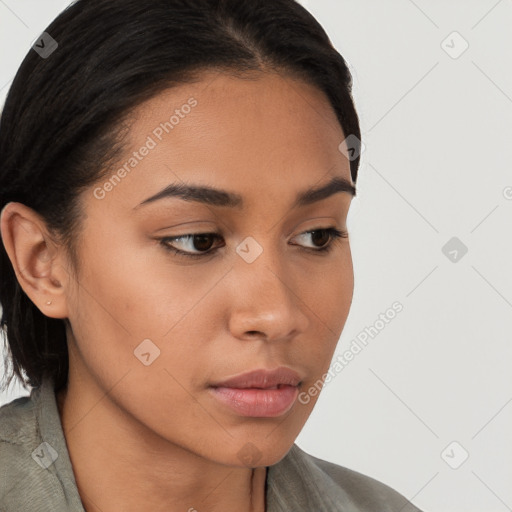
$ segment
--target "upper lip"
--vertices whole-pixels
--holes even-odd
[[[280,385],[287,385],[298,386],[301,381],[299,374],[293,370],[287,367],[280,367],[272,370],[264,369],[256,369],[233,377],[211,385],[213,387],[249,388],[260,388],[262,389],[274,387]]]

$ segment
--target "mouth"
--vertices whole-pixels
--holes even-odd
[[[209,389],[213,397],[224,406],[226,406],[232,411],[241,416],[266,418],[282,416],[291,409],[297,398],[301,379],[298,373],[286,367],[281,367],[274,370],[259,369],[244,373],[217,383],[210,385]]]

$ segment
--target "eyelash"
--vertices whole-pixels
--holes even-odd
[[[208,256],[216,252],[218,248],[209,250],[202,253],[190,253],[177,249],[169,244],[170,241],[174,241],[178,239],[183,239],[198,236],[214,236],[217,240],[223,238],[217,233],[191,233],[174,237],[167,237],[159,239],[160,243],[166,251],[170,252],[178,256],[182,256],[193,259],[196,259]],[[326,231],[331,237],[328,244],[316,249],[300,246],[305,251],[314,253],[327,254],[332,250],[335,243],[340,241],[343,238],[348,238],[348,232],[331,227],[329,228],[319,228],[303,232],[300,235],[308,234],[320,231]]]

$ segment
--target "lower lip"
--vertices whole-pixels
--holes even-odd
[[[210,388],[216,398],[242,416],[257,417],[277,417],[286,413],[291,407],[296,400],[298,395],[298,386],[285,385],[277,389],[264,389],[250,388],[242,389],[238,388],[216,387]]]

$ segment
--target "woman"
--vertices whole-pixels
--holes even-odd
[[[357,178],[361,133],[351,94],[351,76],[344,61],[313,17],[294,0],[77,0],[50,25],[23,61],[7,98],[0,125],[1,301],[14,374],[33,387],[31,396],[15,400],[0,410],[0,463],[6,470],[0,483],[0,510],[5,511],[261,511],[418,511],[403,496],[371,478],[304,453],[294,443],[319,397],[311,391],[326,373],[350,309],[354,282],[346,221]]]

